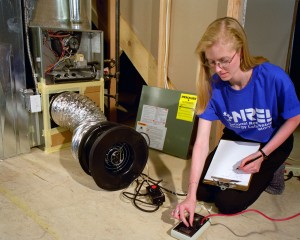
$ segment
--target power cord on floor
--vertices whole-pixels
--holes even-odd
[[[136,184],[135,193],[127,192],[122,192],[122,195],[128,199],[130,199],[135,207],[140,210],[144,212],[154,212],[158,210],[160,206],[161,205],[158,205],[151,203],[148,201],[140,199],[141,197],[144,199],[148,198],[148,193],[141,193],[141,189],[145,182],[146,184],[147,180],[143,180],[141,183],[138,179],[135,180]],[[146,206],[153,208],[151,209],[146,209],[146,207],[142,208],[139,204]]]
[[[188,194],[184,193],[178,193],[174,191],[168,189],[160,185],[163,180],[155,180],[147,175],[143,173],[135,180],[136,185],[134,191],[134,193],[126,191],[122,191],[122,196],[132,201],[133,205],[138,209],[144,212],[149,212],[149,213],[157,211],[160,207],[164,201],[164,195],[162,191],[178,196],[185,196]],[[146,188],[146,193],[142,193],[142,187]]]
[[[271,221],[285,221],[290,220],[299,216],[300,216],[300,212],[294,215],[284,218],[272,218],[266,215],[260,211],[255,209],[247,209],[238,213],[232,214],[210,214],[206,216],[202,219],[201,224],[203,224],[206,218],[207,219],[212,217],[223,216],[228,217],[235,216],[249,212],[253,212],[257,213],[261,215],[267,219]]]
[[[147,175],[143,173],[142,172],[141,177],[148,179],[147,181],[153,184],[159,184],[164,181],[162,180],[155,180],[151,178]],[[177,196],[187,196],[187,194],[185,193],[178,193],[174,191],[168,189],[164,187],[163,188],[160,184],[160,188],[167,192]]]
[[[286,178],[285,177],[284,181],[287,181],[293,178],[293,177],[298,178],[296,179],[300,181],[300,176],[294,176],[293,171],[290,171],[286,176],[285,174]]]

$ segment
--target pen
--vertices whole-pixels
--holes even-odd
[[[253,162],[263,156],[259,156],[257,157],[256,157],[245,163],[247,164],[243,165],[245,166]],[[239,168],[240,167],[237,167],[237,171]]]

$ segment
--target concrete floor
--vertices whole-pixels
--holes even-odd
[[[84,173],[78,162],[73,159],[70,149],[66,149],[51,154],[47,154],[35,147],[30,153],[0,161],[0,240],[26,240],[43,239],[90,240],[94,239],[101,240],[121,239],[128,240],[142,239],[147,240],[173,239],[170,235],[170,229],[178,222],[171,218],[170,214],[177,202],[184,198],[166,192],[166,200],[159,210],[153,213],[143,212],[134,207],[131,201],[122,197],[122,191],[106,191],[99,189],[92,178]],[[266,239],[291,240],[300,239],[300,216],[289,221],[273,222],[254,212],[251,212],[232,217],[213,217],[211,226],[203,233],[199,239],[215,240],[222,239],[228,240],[243,239],[250,239],[257,240]],[[148,163],[144,172],[154,179],[163,179],[161,186],[179,193],[186,191],[190,161],[184,160],[156,151],[150,150]],[[286,188],[283,194],[278,196],[263,193],[259,199],[249,208],[259,210],[273,218],[284,218],[300,212],[300,197],[299,180],[293,178],[286,182]],[[214,213],[214,208],[208,204],[199,203],[196,210],[201,214],[206,216],[209,212]],[[294,159],[300,159],[299,135],[292,155]],[[126,191],[133,192],[136,185],[132,184]]]

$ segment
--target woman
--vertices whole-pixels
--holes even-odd
[[[244,210],[258,199],[260,195],[269,185],[277,169],[282,165],[289,155],[293,146],[293,138],[292,134],[299,124],[300,118],[300,105],[292,82],[287,74],[280,68],[270,63],[263,57],[252,57],[249,52],[246,36],[242,26],[233,18],[226,17],[216,20],[210,24],[199,43],[197,49],[199,55],[200,65],[199,77],[197,81],[199,100],[198,104],[199,120],[196,140],[194,145],[187,197],[182,203],[178,204],[172,213],[173,217],[182,220],[187,226],[193,222],[193,217],[197,200],[208,202],[214,202],[220,213],[227,214],[237,213]],[[252,141],[261,143],[260,150],[244,158],[238,168],[245,172],[253,174],[248,191],[242,191],[231,189],[222,190],[216,186],[203,184],[203,179],[214,154],[215,150],[209,154],[209,137],[213,120],[220,120],[225,126],[222,139],[241,141]],[[186,212],[190,215],[188,224],[185,218]],[[258,159],[248,164],[250,160],[258,157]]]

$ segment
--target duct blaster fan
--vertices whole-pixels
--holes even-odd
[[[112,122],[107,121],[105,116],[92,100],[87,97],[77,93],[71,92],[64,92],[56,94],[51,98],[49,111],[51,119],[59,126],[66,128],[73,132],[71,148],[73,157],[79,161],[80,165],[84,172],[93,177],[96,184],[102,189],[111,191],[118,190],[128,187],[143,171],[148,159],[148,146],[144,137],[132,128],[127,126]]]

